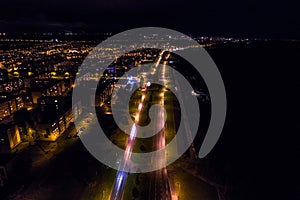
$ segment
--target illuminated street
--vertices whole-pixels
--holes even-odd
[[[145,90],[139,103],[137,113],[135,113],[135,121],[131,128],[129,139],[128,139],[125,151],[123,160],[120,163],[120,165],[111,195],[110,199],[113,200],[118,200],[122,199],[125,187],[128,174],[124,172],[124,168],[131,162],[131,155],[135,141],[135,140],[137,133],[136,123],[138,123],[140,118],[140,113],[143,108],[144,101],[147,94],[147,90]],[[161,60],[163,53],[161,53],[157,59],[156,64],[155,62],[155,67],[157,67]],[[161,116],[158,121],[157,123],[164,122],[163,116]],[[160,138],[162,139],[160,140],[164,142],[164,138]],[[163,101],[163,99],[160,100]],[[159,147],[160,148],[164,146]]]

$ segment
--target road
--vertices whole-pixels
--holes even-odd
[[[118,170],[116,173],[115,179],[107,198],[111,200],[120,200],[124,198],[125,189],[127,193],[131,193],[133,191],[127,191],[126,184],[130,173],[127,172],[128,167],[132,164],[131,156],[136,142],[136,138],[138,131],[137,124],[144,121],[147,117],[148,112],[145,112],[147,105],[151,105],[158,104],[165,109],[168,116],[173,116],[173,118],[166,117],[164,111],[158,112],[156,117],[153,118],[156,130],[167,125],[169,127],[161,129],[158,133],[154,135],[151,149],[156,150],[161,149],[165,149],[166,141],[166,135],[169,139],[175,136],[174,107],[171,93],[167,88],[173,86],[178,85],[174,79],[174,75],[167,69],[167,61],[170,55],[170,53],[162,51],[157,58],[149,72],[144,73],[145,79],[148,80],[152,80],[156,79],[162,85],[166,85],[166,87],[158,86],[149,87],[144,90],[139,91],[140,97],[135,99],[133,104],[136,108],[135,116],[135,120],[133,124],[130,128],[130,134],[126,142],[124,155],[120,162]],[[179,194],[176,190],[174,183],[170,176],[166,167],[163,168],[150,173],[149,174],[149,190],[147,198],[157,200],[163,199],[166,200],[177,200]],[[152,158],[151,163],[153,165],[160,166],[166,162],[168,156],[173,156],[171,152],[165,152],[163,156]],[[180,91],[180,86],[176,88]],[[188,134],[187,126],[185,127]],[[174,155],[178,155],[175,152]]]
[[[149,199],[160,200],[162,199],[167,200],[173,200],[177,199],[176,191],[170,189],[172,188],[176,188],[171,185],[172,183],[169,178],[166,166],[164,168],[157,170],[151,174],[150,194]],[[165,117],[165,113],[166,112],[162,111],[157,114],[157,118],[156,116],[155,121],[158,127],[164,127],[159,133],[154,136],[153,144],[153,148],[156,150],[161,149],[165,149],[166,141]],[[164,86],[159,90],[152,92],[153,98],[153,104],[159,104],[164,107],[168,114],[174,110],[167,110],[166,107],[171,105],[165,105],[165,92],[167,91]],[[155,71],[158,73],[159,79],[162,85],[167,85],[168,80],[170,80],[169,74],[167,69],[166,71],[166,66],[167,62],[165,60],[160,67]],[[155,164],[159,166],[163,163],[166,164],[166,151],[164,155],[153,159]],[[162,53],[162,57],[168,58],[170,53],[166,53],[166,55]]]
[[[125,151],[124,156],[120,164],[112,190],[110,198],[112,200],[121,200],[123,196],[126,184],[128,173],[124,172],[124,169],[131,160],[130,160],[137,133],[136,123],[139,121],[139,117],[135,117],[135,123],[132,125],[129,139],[128,139]],[[150,199],[177,199],[175,192],[170,190],[169,179],[166,168],[163,168],[154,172],[151,176],[151,184],[150,193],[151,195]],[[162,81],[162,85],[166,85],[168,77],[166,77],[166,60],[163,64],[161,68],[160,65],[165,55],[167,58],[170,54],[168,52],[167,57],[164,50],[159,55],[154,63],[153,68],[150,73],[152,74],[146,73],[145,74],[150,77],[160,77],[159,80]],[[161,89],[154,90],[150,91],[145,90],[142,97],[139,102],[137,111],[136,116],[139,116],[144,105],[145,95],[152,95],[151,101],[146,103],[159,104],[164,107],[164,94],[166,90],[163,86]],[[165,130],[164,128],[154,136],[153,145],[153,149],[164,149],[166,140],[165,137]],[[157,127],[157,131],[160,127],[164,127],[165,119],[164,111],[157,113],[157,117],[153,119]],[[166,163],[166,157],[165,156],[158,158],[153,158],[152,160],[153,164],[158,166],[162,163]]]
[[[147,88],[143,93],[139,103],[138,104],[137,111],[135,114],[135,121],[131,128],[130,133],[126,146],[123,159],[120,162],[119,168],[116,177],[112,190],[110,197],[110,200],[121,200],[123,196],[125,188],[128,175],[128,174],[125,169],[127,166],[131,161],[131,155],[133,150],[136,137],[137,133],[137,128],[136,124],[140,121],[139,116],[144,106],[145,97],[147,94]],[[164,52],[161,52],[158,57],[155,63],[155,68],[157,67],[162,59]]]
[[[122,199],[124,192],[128,174],[125,169],[127,168],[127,166],[130,162],[131,156],[134,146],[137,133],[137,128],[136,123],[138,123],[139,119],[140,118],[136,117],[135,120],[136,120],[134,124],[132,126],[130,131],[130,135],[127,142],[123,158],[120,162],[119,168],[116,177],[113,187],[110,197],[111,200],[117,200]],[[144,98],[142,97],[138,107],[138,110],[136,114],[138,116],[142,109],[143,105]]]
[[[140,119],[141,110],[144,108],[144,99],[151,99],[146,103],[158,104],[164,107],[164,103],[165,93],[167,91],[164,87],[160,87],[150,91],[144,90],[143,94],[138,105],[135,121],[131,128],[130,135],[127,142],[123,159],[121,160],[114,184],[112,190],[110,197],[111,200],[121,200],[123,196],[126,184],[128,173],[124,172],[126,167],[131,161],[131,156],[135,141],[137,133],[136,123],[138,123]],[[167,199],[165,200],[178,199],[175,190],[171,191],[170,183],[166,167],[161,169],[157,170],[151,174],[150,193],[149,199]],[[146,72],[146,76],[153,77],[151,76],[159,77],[159,79],[164,86],[167,82],[166,71],[166,62],[163,62],[162,68],[159,65],[165,55],[165,51],[162,51],[157,58],[152,70],[150,74]],[[153,149],[164,149],[166,141],[165,134],[165,129],[163,128],[153,138]],[[157,127],[156,129],[159,130],[159,127],[164,127],[165,125],[165,119],[164,112],[162,109],[161,112],[157,112],[157,116],[153,119]],[[163,163],[166,163],[166,153],[164,156],[157,158],[156,157],[152,159],[152,164],[159,166]],[[150,94],[151,98],[145,98],[145,96],[149,96]]]

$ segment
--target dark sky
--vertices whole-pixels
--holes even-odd
[[[51,31],[78,30],[87,32],[94,31],[121,31],[130,28],[145,26],[159,26],[176,29],[187,34],[191,33],[215,35],[234,36],[256,36],[267,37],[300,38],[300,2],[296,0],[275,1],[257,0],[208,0],[204,1],[198,0],[175,0],[171,1],[161,0],[154,0],[150,1],[140,0],[7,0],[1,2],[0,21],[0,31]]]

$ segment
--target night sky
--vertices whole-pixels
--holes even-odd
[[[44,0],[7,0],[1,2],[0,21],[0,31],[75,31],[82,31],[86,32],[97,31],[120,31],[132,28],[144,26],[160,26],[177,30],[189,34],[198,34],[218,36],[242,36],[265,37],[294,38],[299,38],[300,34],[300,2],[297,0],[273,1],[247,0],[210,0],[206,1],[196,0],[175,0],[171,1],[161,0],[153,0],[151,1],[139,0]]]

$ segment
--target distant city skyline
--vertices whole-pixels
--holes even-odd
[[[119,1],[115,0],[111,1],[105,0],[99,1],[91,0],[85,1],[71,0],[60,1],[56,0],[50,1],[25,0],[27,1],[15,0],[13,1],[5,1],[1,3],[0,24],[0,32],[7,31],[13,32],[30,31],[71,31],[94,32],[109,31],[118,32],[138,27],[151,26],[170,28],[189,34],[198,34],[220,36],[233,36],[281,38],[299,38],[300,32],[300,22],[299,24],[300,13],[298,12],[300,4],[294,0],[288,0],[284,2],[264,1],[253,0],[241,1],[233,0],[224,2],[219,0],[200,2],[191,0],[183,1],[176,0],[171,2],[154,0],[150,2],[142,1]]]

